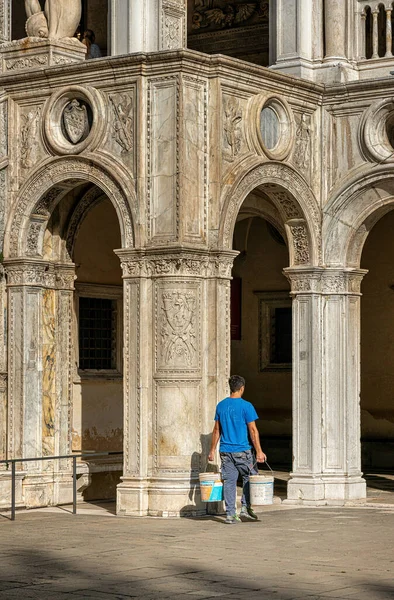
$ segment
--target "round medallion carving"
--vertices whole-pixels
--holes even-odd
[[[285,100],[273,96],[263,99],[259,98],[255,105],[257,112],[257,135],[259,143],[267,157],[276,160],[284,160],[291,151],[294,134],[294,121],[291,109]]]
[[[365,154],[367,158],[379,163],[386,162],[394,162],[394,99],[390,98],[375,103],[368,108],[361,121],[360,128],[360,142]]]
[[[44,109],[44,129],[46,141],[52,150],[57,154],[78,154],[86,150],[93,150],[101,141],[105,132],[105,108],[104,103],[98,91],[93,88],[87,88],[80,86],[70,86],[61,89],[54,93],[48,100]]]

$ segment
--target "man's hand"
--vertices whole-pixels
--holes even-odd
[[[256,462],[259,463],[263,463],[265,462],[267,458],[265,454],[266,453],[260,452],[262,453],[257,453],[256,458]]]
[[[214,460],[215,452],[213,451],[211,451],[208,456],[208,461],[213,462]]]

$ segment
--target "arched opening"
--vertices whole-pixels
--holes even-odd
[[[109,198],[95,185],[84,183],[72,189],[54,208],[46,229],[43,242],[43,259],[56,262],[66,251],[75,266],[75,278],[71,316],[72,322],[70,363],[71,389],[71,415],[70,448],[72,453],[109,452],[123,452],[123,303],[122,276],[119,259],[113,251],[121,247],[121,236],[117,214]],[[122,471],[122,455],[110,458],[82,459],[80,469],[82,474],[79,483],[79,489],[84,500],[114,499]],[[61,319],[66,321],[70,315],[62,314]],[[43,382],[47,376],[44,366]]]
[[[233,237],[233,249],[239,252],[234,262],[231,286],[231,372],[242,375],[246,380],[245,398],[254,404],[260,418],[257,423],[262,442],[262,446],[268,457],[268,462],[286,474],[291,470],[292,458],[292,301],[290,295],[290,285],[282,271],[289,266],[289,253],[283,219],[275,204],[261,186],[247,196],[238,214]],[[285,475],[277,479],[276,493],[286,497]]]
[[[371,7],[367,6],[365,9],[365,55],[367,59],[371,59],[373,52],[373,23]]]
[[[223,54],[264,66],[269,66],[269,1],[265,0],[255,3],[236,2],[228,3],[218,0],[188,0],[188,48],[210,54]]]
[[[380,4],[378,10],[378,53],[379,57],[384,57],[386,53],[386,11],[384,5]]]
[[[394,401],[393,396],[394,378],[394,242],[392,233],[394,225],[394,211],[383,216],[373,227],[366,240],[361,257],[361,267],[369,270],[362,283],[361,318],[361,429],[363,470],[371,475],[367,480],[370,486],[382,490],[394,489],[394,482],[384,474],[389,470],[392,474],[394,459]]]

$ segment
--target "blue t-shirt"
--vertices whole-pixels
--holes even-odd
[[[252,404],[241,398],[230,398],[228,397],[220,402],[216,408],[215,421],[219,421],[221,434],[220,441],[220,452],[241,452],[252,449],[249,441],[247,424],[258,419],[256,411]]]

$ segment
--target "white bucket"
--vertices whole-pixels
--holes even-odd
[[[250,497],[252,506],[257,506],[273,504],[274,480],[273,475],[252,475],[249,477],[250,487]]]
[[[210,472],[206,473],[200,473],[199,475],[201,498],[202,502],[215,502],[223,500],[223,485],[220,479],[220,473],[215,473]]]

